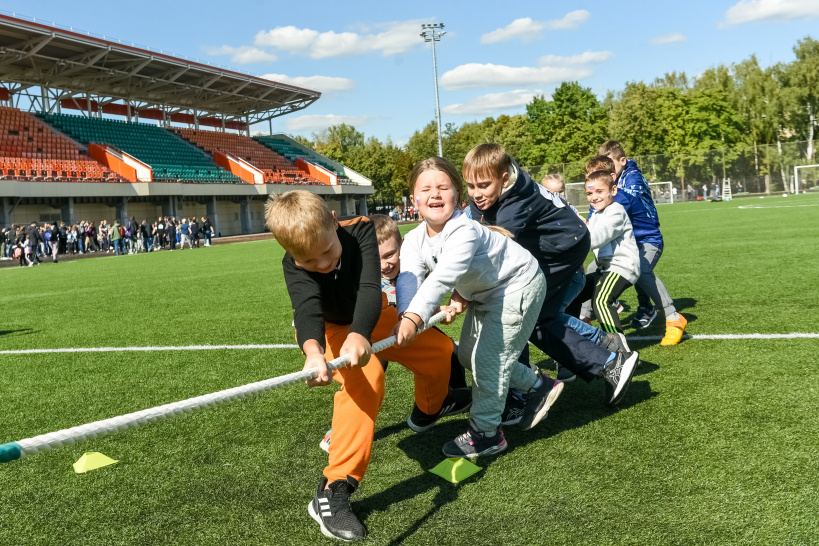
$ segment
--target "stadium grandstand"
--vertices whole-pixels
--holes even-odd
[[[264,232],[263,207],[268,197],[299,187],[323,196],[339,215],[367,214],[366,198],[373,192],[371,180],[281,134],[251,137],[250,126],[278,117],[306,108],[321,97],[321,93],[162,53],[156,50],[56,25],[0,13],[0,195],[3,201],[0,224],[111,219],[201,216],[209,216],[222,236]]]

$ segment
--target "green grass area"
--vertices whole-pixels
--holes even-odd
[[[495,458],[479,461],[483,471],[456,487],[427,472],[443,459],[441,445],[465,429],[464,417],[449,418],[425,434],[414,434],[403,424],[412,405],[412,377],[403,367],[388,367],[386,400],[378,422],[371,467],[352,504],[369,529],[371,544],[809,544],[819,534],[819,416],[816,412],[819,339],[709,341],[693,339],[671,348],[654,342],[634,342],[644,360],[620,409],[604,407],[602,383],[569,383],[546,421],[530,432],[508,428],[509,451]],[[311,389],[298,385],[0,465],[0,544],[329,544],[305,510],[328,458],[317,446],[330,424],[334,387]],[[272,240],[180,252],[91,259],[27,268],[0,268],[0,350],[43,348],[213,344],[294,343],[290,305],[282,279],[280,247]],[[667,249],[657,269],[695,334],[819,332],[819,256],[819,195],[738,199],[727,203],[685,203],[659,207]],[[303,362],[296,349],[0,355],[0,444],[300,370]],[[101,451],[120,463],[79,476],[70,467],[85,451]],[[633,290],[623,297],[625,324],[637,305]],[[663,335],[660,321],[639,335]],[[457,339],[457,324],[445,328]]]

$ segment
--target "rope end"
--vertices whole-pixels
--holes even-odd
[[[21,458],[23,454],[21,448],[16,442],[13,442],[0,445],[0,463],[9,462]]]

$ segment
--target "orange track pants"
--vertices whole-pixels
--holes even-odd
[[[384,397],[384,370],[373,358],[368,365],[340,369],[333,372],[334,379],[342,384],[342,389],[335,394],[329,462],[323,473],[330,482],[351,476],[360,482],[369,463],[374,433],[374,424]],[[410,346],[403,348],[392,347],[377,354],[382,359],[399,363],[413,372],[415,383],[415,402],[423,413],[433,414],[440,409],[447,394],[453,347],[452,340],[440,331],[430,329],[420,334]],[[325,323],[326,349],[325,356],[328,361],[339,356],[339,351],[347,336],[349,326]],[[388,306],[385,298],[380,318],[372,334],[373,342],[387,338],[398,319],[395,308]]]

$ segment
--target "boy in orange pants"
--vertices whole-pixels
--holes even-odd
[[[309,386],[327,385],[334,379],[343,386],[335,395],[329,462],[308,511],[326,536],[348,541],[364,538],[367,532],[351,509],[349,498],[362,479],[369,463],[376,417],[384,397],[384,369],[376,363],[368,365],[372,352],[371,341],[387,338],[399,319],[396,310],[388,305],[380,285],[380,261],[375,230],[367,217],[359,217],[341,224],[319,195],[304,191],[290,191],[269,202],[266,208],[266,224],[286,251],[283,263],[284,274],[293,309],[298,342],[306,356],[304,369],[316,369],[317,377],[307,382]],[[469,389],[450,390],[448,386],[452,343],[446,336],[429,336],[421,334],[411,347],[387,349],[379,354],[386,360],[399,362],[415,374],[415,406],[407,422],[414,430],[430,428],[440,417],[466,411],[472,405]],[[350,355],[349,367],[330,372],[326,362],[341,355]]]

